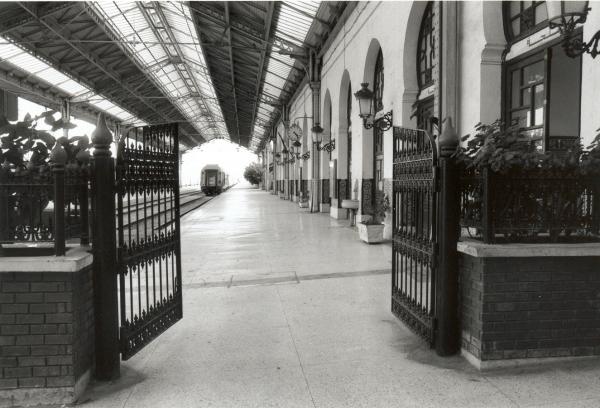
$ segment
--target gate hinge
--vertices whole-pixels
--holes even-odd
[[[436,192],[440,192],[441,190],[441,186],[439,174],[440,173],[439,166],[435,165],[434,167],[433,165],[433,179],[434,191]]]
[[[435,242],[433,245],[432,252],[432,258],[435,262],[438,258],[439,252],[439,243]]]

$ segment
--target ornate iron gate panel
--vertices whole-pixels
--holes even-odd
[[[178,129],[176,124],[132,128],[126,132],[120,141],[117,156],[118,273],[119,295],[120,347],[123,360],[127,360],[176,322],[182,318],[182,293],[181,280],[179,198]]]
[[[435,326],[435,281],[438,262],[436,257],[437,237],[436,218],[437,212],[436,171],[437,159],[434,139],[425,131],[394,127],[393,140],[394,147],[393,178],[393,248],[392,271],[392,312],[413,330],[432,345],[434,340]]]

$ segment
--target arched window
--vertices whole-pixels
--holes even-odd
[[[346,118],[348,126],[347,133],[347,180],[346,197],[344,198],[351,199],[352,197],[352,121],[352,99],[351,84],[348,85],[347,103]]]
[[[433,84],[433,68],[437,60],[435,49],[435,40],[433,22],[433,9],[432,2],[428,2],[421,24],[419,36],[417,55],[417,67],[419,86],[420,89],[424,89]]]
[[[374,127],[374,167],[375,189],[376,192],[383,192],[383,161],[384,157],[383,146],[383,130],[379,129],[379,127]],[[375,114],[383,109],[384,72],[383,57],[381,48],[376,59],[373,84],[374,82],[374,102],[373,100]]]
[[[546,1],[509,1],[503,3],[503,9],[505,25],[505,31],[508,43],[514,42],[523,38],[547,26],[548,20]]]
[[[433,132],[433,127],[431,119],[434,115],[434,111],[435,97],[433,92],[424,92],[429,88],[435,86],[434,69],[438,60],[436,50],[436,37],[434,27],[434,11],[433,2],[428,2],[421,23],[417,48],[417,73],[419,89],[418,101],[415,105],[415,114],[417,121],[417,128]]]
[[[384,81],[384,77],[383,56],[380,48],[377,58],[375,66],[374,81],[374,109],[375,113],[383,109],[383,103],[382,101],[383,97]]]

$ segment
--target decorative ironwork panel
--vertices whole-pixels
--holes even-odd
[[[303,179],[302,181],[301,179],[301,193],[303,197],[308,197],[308,180]]]
[[[34,171],[26,170],[16,171],[8,167],[0,169],[0,243],[29,242],[53,242],[55,238],[54,214],[57,209],[56,201],[54,194],[56,180],[52,171],[48,167],[43,171]],[[64,195],[59,201],[64,207],[64,238],[69,239],[78,237],[82,238],[82,243],[87,244],[88,236],[87,216],[88,204],[88,190],[89,174],[87,166],[79,166],[71,163],[64,171]]]
[[[337,179],[337,184],[338,184],[337,188],[338,202],[338,207],[341,208],[341,204],[342,200],[350,198],[348,196],[348,180],[344,179]]]
[[[545,170],[541,169],[514,171],[504,174],[498,174],[489,170],[479,171],[472,169],[466,169],[461,172],[460,196],[461,200],[461,226],[463,235],[489,243],[502,242],[579,242],[600,240],[599,232],[600,224],[600,183],[596,177],[583,174],[577,170]]]
[[[120,324],[120,339],[122,358],[126,360],[136,353],[176,322],[182,317],[181,263],[180,258],[178,131],[176,124],[131,128],[120,140],[117,158],[118,268]]]
[[[374,179],[362,179],[361,199],[362,205],[362,214],[373,214],[373,201],[374,187],[373,189]]]
[[[330,204],[331,200],[330,193],[330,180],[328,179],[322,179],[321,182],[321,199],[323,204]]]
[[[393,181],[393,212],[392,312],[413,330],[431,344],[433,344],[435,331],[435,281],[438,262],[436,257],[437,235],[436,215],[437,211],[436,172],[437,159],[433,138],[425,131],[394,127],[393,142],[394,146]]]

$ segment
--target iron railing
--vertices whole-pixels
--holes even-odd
[[[66,167],[33,171],[25,170],[17,171],[8,167],[0,168],[0,244],[31,243],[54,243],[54,255],[65,255],[65,242],[78,237],[81,245],[89,245],[89,230],[88,213],[89,207],[88,192],[90,179],[88,166],[68,165]],[[33,255],[36,249],[29,248],[24,255]]]
[[[490,170],[462,169],[460,180],[460,202],[462,236],[476,239],[488,243],[535,242],[545,243],[552,242],[580,242],[600,240],[600,180],[596,177],[583,174],[577,170],[556,170],[540,169],[512,171],[505,174],[500,174]]]

